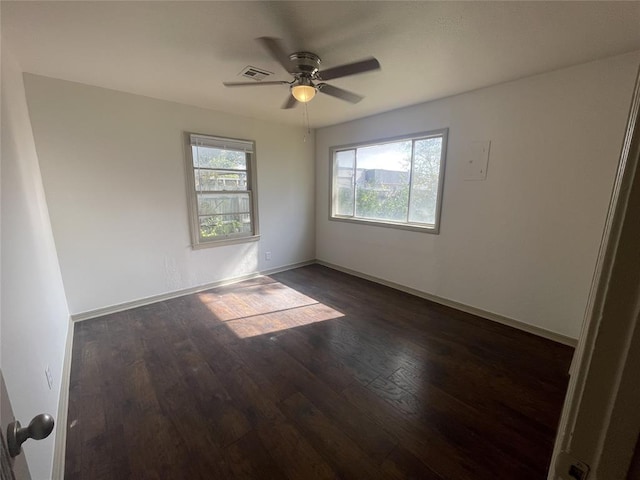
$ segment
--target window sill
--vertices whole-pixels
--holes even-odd
[[[192,249],[196,250],[222,246],[230,245],[253,242],[260,240],[260,235],[254,235],[252,236],[235,237],[209,241],[196,244],[192,244]]]
[[[346,217],[340,217],[330,216],[328,220],[333,221],[380,227],[411,231],[423,233],[435,234],[439,234],[439,229],[436,225],[432,226],[427,225],[423,226],[412,224],[399,223],[362,219]]]

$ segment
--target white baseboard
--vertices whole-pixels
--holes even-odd
[[[316,263],[342,272],[368,280],[447,306],[534,334],[553,341],[573,347],[577,346],[577,339],[497,314],[405,286],[331,263],[316,259],[278,267],[188,288],[135,300],[80,313],[71,316],[73,322],[81,321],[147,305],[153,303],[199,292],[226,285],[232,284],[260,276],[273,274],[305,266]]]
[[[151,296],[135,300],[75,314],[71,316],[73,322],[82,321],[127,310],[191,294],[200,292],[214,288],[240,282],[261,276],[268,275],[288,270],[297,268],[315,263],[315,260],[309,260],[252,273],[183,289]]]
[[[577,346],[577,339],[516,320],[494,313],[473,307],[448,299],[424,292],[392,282],[376,277],[320,260],[315,260],[317,264],[383,285],[416,296],[484,318],[560,343],[566,345],[573,347]]]
[[[58,404],[58,408],[56,424],[57,426],[54,441],[54,454],[52,472],[52,480],[64,480],[67,429],[70,381],[71,364],[73,345],[74,324],[70,316],[67,333],[61,378],[60,395]]]
[[[264,270],[260,272],[260,275],[265,275],[265,276],[285,271],[310,265],[317,263],[316,259],[312,260],[301,262],[271,269]]]

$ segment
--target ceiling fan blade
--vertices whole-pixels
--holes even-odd
[[[291,93],[281,108],[284,109],[289,109],[295,107],[297,104],[297,100],[296,100]]]
[[[287,72],[292,73],[292,63],[288,55],[285,50],[282,42],[280,39],[271,37],[260,37],[256,39],[258,40],[277,62],[278,61],[280,64]]]
[[[371,58],[355,62],[334,67],[318,72],[318,77],[324,81],[342,77],[366,72],[381,69],[380,65],[377,59],[371,57]]]
[[[318,91],[325,94],[347,101],[351,103],[357,103],[363,99],[363,97],[354,93],[325,83],[317,84]]]
[[[290,83],[286,81],[265,81],[261,82],[223,82],[223,85],[227,87],[234,87],[255,86],[276,85],[280,85],[282,84],[287,85]]]

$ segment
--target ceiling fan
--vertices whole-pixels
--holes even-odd
[[[281,85],[288,85],[291,93],[281,108],[286,109],[293,108],[298,102],[307,103],[319,92],[353,103],[358,103],[363,97],[347,90],[324,83],[325,81],[347,76],[381,69],[378,60],[372,57],[363,60],[334,67],[324,70],[319,70],[321,60],[319,56],[313,53],[304,51],[287,54],[280,40],[272,37],[261,37],[256,39],[286,71],[294,77],[292,81],[237,82],[223,82],[224,86],[231,87]]]

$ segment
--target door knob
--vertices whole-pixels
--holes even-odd
[[[46,438],[52,431],[54,427],[54,420],[52,416],[47,414],[40,414],[33,418],[27,427],[22,427],[19,421],[15,421],[9,424],[7,428],[7,442],[10,455],[12,457],[19,455],[21,451],[21,445],[29,438],[36,440],[40,440]]]

